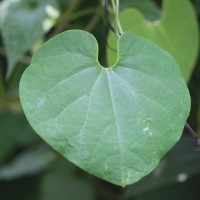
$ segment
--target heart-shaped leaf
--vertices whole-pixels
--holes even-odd
[[[186,81],[188,81],[191,75],[195,63],[197,58],[199,45],[199,41],[198,24],[195,12],[188,0],[163,0],[162,18],[153,22],[145,19],[141,12],[133,8],[125,10],[120,14],[120,21],[122,25],[124,31],[130,31],[154,42],[167,51],[171,54],[179,65],[181,69],[183,75]],[[115,34],[111,33],[108,39],[109,46],[112,48],[107,47],[108,64],[113,65],[116,60],[117,52],[113,51],[113,49],[116,49],[117,42],[117,38]]]
[[[49,41],[40,48],[34,56],[31,65],[23,74],[20,84],[20,95],[23,108],[28,119],[32,126],[39,135],[54,148],[73,163],[90,173],[115,184],[124,186],[135,182],[152,171],[157,165],[160,159],[177,141],[180,137],[190,108],[190,97],[178,66],[172,57],[166,52],[149,41],[129,33],[125,33],[120,37],[118,47],[119,51],[118,60],[114,67],[104,68],[98,63],[98,46],[94,37],[86,32],[76,30],[62,33]]]

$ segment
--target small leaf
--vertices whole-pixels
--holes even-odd
[[[18,178],[24,176],[37,174],[47,168],[51,162],[55,160],[55,156],[54,152],[50,151],[48,147],[43,145],[44,146],[38,146],[34,148],[32,148],[22,153],[14,159],[11,163],[3,165],[0,166],[0,180],[9,180]]]
[[[89,182],[84,179],[81,179],[79,174],[79,177],[75,176],[74,170],[70,169],[74,166],[72,166],[67,162],[62,159],[62,160],[59,159],[47,173],[42,177],[40,189],[40,195],[39,200],[53,200],[57,199],[62,200],[70,199],[77,200],[84,199],[82,198],[89,200],[95,199],[94,197],[94,193],[92,189],[93,187],[89,183]]]
[[[163,7],[162,18],[153,22],[146,20],[140,11],[132,8],[124,11],[120,14],[120,21],[122,25],[124,31],[130,31],[154,42],[167,51],[172,55],[179,65],[185,80],[188,82],[194,67],[197,58],[199,45],[199,41],[198,24],[196,16],[193,8],[188,0],[163,0]],[[115,35],[111,33],[108,39],[109,46],[112,48],[107,48],[107,53],[109,67],[115,63],[117,53],[112,49],[116,49],[117,39]]]
[[[0,5],[0,29],[2,34],[3,40],[8,56],[8,63],[7,78],[9,78],[17,61],[19,60],[23,53],[25,53],[37,40],[40,37],[52,27],[55,19],[58,17],[56,13],[58,13],[57,8],[57,4],[54,0],[50,0],[36,1],[34,3],[28,2],[25,0],[8,0],[10,1],[4,0]]]
[[[98,61],[98,46],[94,37],[87,32],[75,30],[65,32],[52,39],[42,46],[33,57],[31,66],[25,71],[20,82],[20,95],[22,106],[29,121],[38,134],[54,148],[64,156],[81,168],[99,177],[115,184],[123,186],[134,183],[152,171],[157,165],[160,159],[177,141],[180,137],[190,108],[190,97],[178,66],[172,57],[166,52],[149,41],[130,33],[125,33],[120,37],[118,45],[119,52],[117,64],[110,68],[103,68]]]
[[[10,154],[14,152],[16,148],[26,146],[39,141],[39,139],[28,124],[26,119],[24,115],[23,114],[19,114],[8,112],[4,112],[0,113],[0,128],[1,126],[0,133],[0,145],[1,149],[0,154],[0,163],[1,163],[6,159],[8,158]]]

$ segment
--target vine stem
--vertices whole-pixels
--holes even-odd
[[[197,138],[197,134],[195,132],[186,121],[185,127],[188,132],[194,137]]]
[[[123,32],[121,24],[119,18],[119,0],[116,0],[116,23],[118,30],[119,34],[121,35]]]
[[[91,32],[97,24],[99,20],[101,15],[100,14],[98,10],[96,10],[96,14],[94,15],[93,16],[89,22],[84,29],[86,31]]]
[[[119,18],[119,0],[112,0],[112,5],[115,17],[115,31],[118,37],[120,37],[123,32],[121,24]]]
[[[188,132],[195,138],[196,138],[196,144],[195,151],[200,152],[200,139],[198,135],[190,126],[186,121],[185,127]]]

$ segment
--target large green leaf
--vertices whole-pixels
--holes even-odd
[[[8,56],[8,63],[7,78],[9,78],[13,70],[14,66],[24,52],[31,48],[32,46],[42,34],[49,30],[52,26],[57,16],[57,3],[53,0],[49,0],[35,1],[31,3],[31,1],[23,0],[8,0],[10,1],[4,0],[0,5],[0,29],[2,34],[3,40]]]
[[[22,106],[29,121],[38,134],[59,152],[71,161],[86,171],[113,183],[122,186],[136,182],[149,173],[156,167],[160,159],[177,141],[180,137],[190,108],[190,97],[178,66],[172,57],[166,52],[149,41],[129,33],[125,33],[120,37],[118,45],[119,52],[117,64],[110,68],[102,68],[98,61],[98,46],[94,37],[86,32],[76,30],[62,33],[42,46],[33,57],[32,64],[23,74],[20,84],[20,94]]]
[[[144,17],[141,12],[135,9],[128,9],[124,11],[120,14],[120,20],[124,31],[130,31],[134,33],[144,37],[154,42],[167,51],[173,56],[181,68],[182,73],[186,81],[188,81],[191,75],[197,57],[199,42],[198,25],[194,10],[188,0],[164,0],[163,5],[162,19],[154,22],[147,21]],[[117,37],[112,32],[109,36],[108,40],[109,46],[112,48],[107,48],[108,63],[110,66],[114,64],[116,60],[117,53],[112,49],[116,49],[117,41]]]

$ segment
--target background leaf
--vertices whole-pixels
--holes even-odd
[[[32,1],[34,2],[23,0],[8,0],[10,1],[4,0],[0,5],[0,28],[7,54],[8,54],[8,59],[7,78],[9,78],[13,70],[15,64],[26,51],[33,46],[33,45],[38,39],[40,37],[52,27],[56,18],[58,17],[58,7],[56,1],[52,0]]]
[[[5,90],[4,89],[3,78],[1,69],[1,65],[0,67],[0,99],[4,94]]]
[[[154,190],[158,190],[164,191],[168,187],[172,190],[172,186],[176,188],[178,184],[182,184],[193,177],[198,175],[199,171],[200,155],[194,151],[194,139],[189,137],[183,137],[177,144],[161,161],[158,167],[154,170],[155,171],[137,183],[131,186],[127,187],[125,195],[127,199],[135,197],[140,197],[139,199],[143,197],[145,200],[150,198],[147,197],[149,193],[154,192]],[[169,198],[168,194],[166,199],[170,199]],[[179,156],[183,154],[185,156]]]
[[[129,8],[133,7],[137,9],[144,15],[145,19],[152,20],[152,21],[160,19],[161,15],[161,13],[160,9],[154,1],[150,0],[122,0],[124,1],[120,1],[120,9],[123,10],[127,8]]]
[[[186,200],[191,199],[198,199],[199,195],[196,189],[196,184],[198,184],[200,180],[200,173],[199,175],[198,173],[196,177],[193,177],[187,181],[183,183],[177,184],[177,183],[169,185],[166,187],[161,188],[150,191],[146,193],[143,194],[133,199],[138,200],[151,200],[160,199],[162,198],[163,200],[176,199]]]
[[[0,180],[6,180],[15,179],[24,176],[30,175],[34,175],[42,171],[47,168],[52,161],[56,159],[55,153],[50,150],[46,145],[42,145],[34,148],[32,148],[22,153],[16,157],[13,161],[8,164],[2,165],[0,165]]]
[[[39,199],[40,200],[56,200],[54,199],[64,200],[68,199],[79,200],[83,198],[84,196],[84,199],[90,200],[94,199],[94,193],[91,186],[89,181],[80,176],[80,174],[75,175],[75,170],[76,168],[65,160],[63,159],[59,159],[52,167],[50,171],[43,176],[41,183],[41,193]]]
[[[193,0],[193,2],[195,6],[194,6],[198,15],[200,15],[200,1],[198,0]]]
[[[190,77],[194,67],[197,57],[199,45],[199,37],[197,20],[195,14],[194,10],[190,4],[189,0],[163,0],[162,18],[160,20],[152,22],[146,20],[142,14],[138,10],[134,9],[130,9],[123,11],[120,15],[120,20],[124,31],[130,31],[141,36],[146,38],[154,42],[167,51],[172,55],[180,66],[183,75],[186,81],[188,81]],[[111,50],[108,46],[107,51],[108,65],[110,66],[114,64],[116,60],[116,52],[112,50],[112,49],[116,49],[117,40],[116,36],[111,32],[108,39],[108,43],[111,48]],[[187,13],[187,15],[184,14]]]
[[[27,122],[26,118],[23,114],[7,112],[2,112],[4,113],[0,113],[0,125],[1,129],[0,134],[0,144],[1,148],[0,155],[0,163],[7,158],[11,154],[9,153],[13,153],[16,148],[17,147],[22,146],[20,147],[25,146],[37,141],[39,141],[39,139]]]

